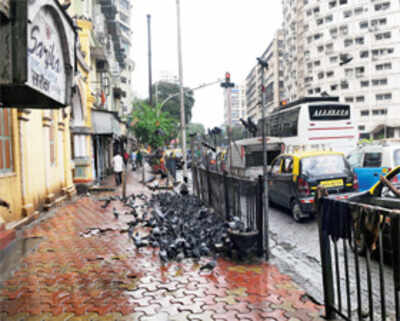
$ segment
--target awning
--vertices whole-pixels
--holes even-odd
[[[383,124],[379,124],[370,132],[374,134],[377,133],[386,127],[387,128],[400,128],[400,120],[386,120]]]
[[[121,134],[119,123],[116,117],[113,112],[106,111],[100,110],[92,110],[92,119],[93,135],[111,135],[118,138]]]

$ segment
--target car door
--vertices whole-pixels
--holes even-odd
[[[279,203],[278,195],[279,190],[277,186],[277,180],[280,173],[281,165],[282,161],[282,157],[280,157],[273,161],[273,162],[271,166],[271,169],[268,176],[269,181],[268,184],[269,189],[268,190],[269,194],[269,198],[272,202]]]
[[[378,151],[374,152],[372,151],[368,151],[364,153],[363,158],[362,168],[355,168],[355,172],[357,175],[359,182],[359,190],[362,191],[368,190],[370,188],[379,180],[379,175],[383,174],[382,161],[382,152]]]
[[[279,204],[287,208],[290,208],[290,201],[293,195],[293,158],[290,156],[286,156],[282,158],[281,169],[279,173],[276,178],[277,197]]]

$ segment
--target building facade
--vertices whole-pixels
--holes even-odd
[[[264,103],[265,112],[266,114],[273,108],[279,105],[283,95],[283,44],[283,30],[278,30],[275,34],[273,39],[260,57],[268,64],[268,68],[264,69],[264,86],[265,90]],[[246,110],[247,116],[256,122],[261,118],[261,99],[262,77],[262,73],[261,66],[256,63],[246,78]]]
[[[398,1],[386,0],[378,1],[356,0],[332,0],[323,2],[315,0],[283,0],[284,20],[285,65],[284,76],[285,96],[291,100],[301,97],[325,94],[340,97],[340,101],[354,105],[360,138],[391,137],[400,136],[400,116],[396,111],[400,106],[399,82],[400,72],[400,35],[397,27],[400,16],[400,5]],[[353,59],[342,66],[341,63],[345,57]]]
[[[246,112],[246,106],[242,104],[245,100],[245,91],[242,85],[237,85],[231,89],[231,108],[232,126],[236,126],[241,125],[240,118],[245,118]],[[224,103],[224,125],[228,125],[229,121],[229,117],[228,98],[225,94]]]

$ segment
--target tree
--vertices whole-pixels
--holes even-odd
[[[154,107],[142,102],[140,102],[135,104],[134,109],[131,115],[131,119],[129,128],[134,134],[140,143],[150,145],[153,150],[166,144],[177,135],[177,122],[170,116],[168,112],[162,111],[159,104]]]
[[[203,124],[199,123],[191,123],[186,126],[187,130],[187,134],[189,135],[193,134],[204,135],[205,133],[205,128]]]
[[[178,84],[164,81],[160,81],[153,85],[153,91],[154,95],[153,100],[155,102],[157,101],[159,104],[168,99],[162,107],[162,110],[168,112],[172,118],[179,122],[181,118],[180,115],[180,88]],[[187,124],[190,123],[192,116],[192,108],[195,102],[195,100],[193,96],[193,92],[190,88],[184,87],[184,93],[185,121]]]

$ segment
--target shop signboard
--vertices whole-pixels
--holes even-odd
[[[11,107],[46,108],[55,108],[64,107],[70,104],[75,66],[75,55],[76,35],[72,20],[56,0],[31,0],[25,1],[11,0],[11,5],[15,14],[16,23],[0,25],[0,37],[7,45],[0,49],[0,57],[11,57],[11,63],[5,64],[0,62],[0,102]]]

